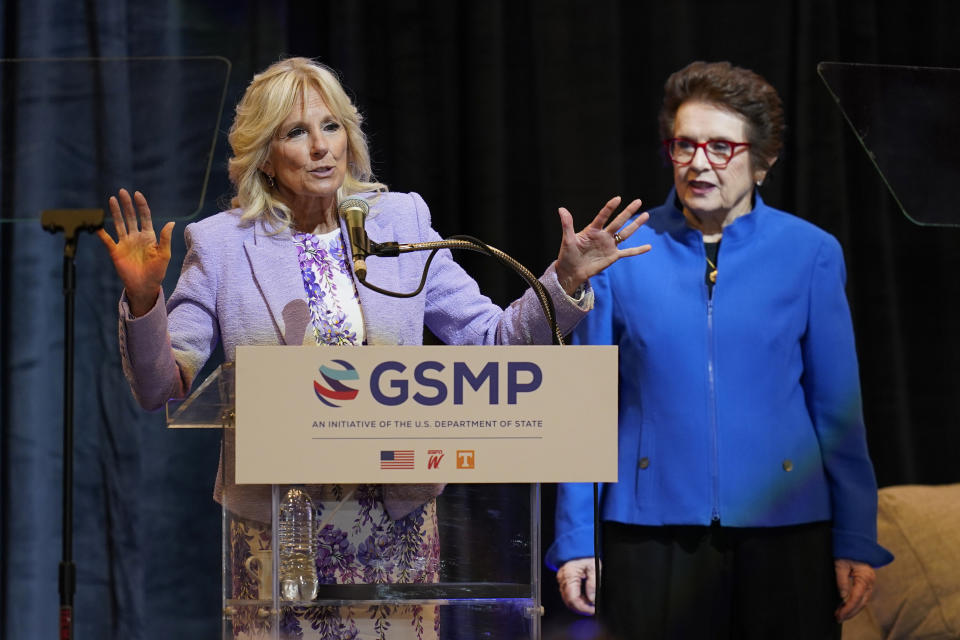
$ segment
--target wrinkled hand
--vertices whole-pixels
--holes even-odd
[[[607,225],[607,221],[620,204],[621,198],[617,196],[607,202],[591,223],[578,233],[574,231],[572,214],[565,208],[561,207],[559,211],[562,229],[562,240],[556,267],[557,276],[561,285],[568,294],[572,294],[580,285],[590,277],[600,272],[621,258],[643,254],[650,250],[650,244],[620,250],[615,239],[615,234],[619,236],[621,242],[630,237],[650,216],[645,212],[636,217],[632,222],[626,224],[642,204],[640,200],[634,200]]]
[[[566,562],[558,569],[557,578],[561,596],[566,606],[573,611],[585,615],[593,615],[595,611],[596,587],[596,571],[594,557],[577,559]]]
[[[843,622],[852,618],[865,606],[873,591],[876,575],[873,569],[865,563],[837,557],[834,561],[837,583],[842,602],[835,612],[835,616],[838,622]]]
[[[152,225],[151,213],[146,199],[138,190],[132,198],[125,189],[119,189],[118,197],[111,197],[109,203],[117,236],[116,243],[104,229],[97,230],[98,235],[108,251],[119,276],[125,287],[132,315],[137,316],[145,314],[153,307],[161,290],[163,280],[171,254],[171,239],[175,222],[168,222],[162,229],[158,240]],[[139,226],[137,217],[139,211]]]

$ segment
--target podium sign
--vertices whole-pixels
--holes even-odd
[[[236,483],[241,484],[348,483],[456,483],[611,482],[617,480],[617,347],[608,346],[422,346],[416,348],[396,346],[334,347],[240,346],[236,354]]]

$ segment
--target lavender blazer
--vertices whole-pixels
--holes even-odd
[[[165,305],[162,293],[152,310],[138,318],[131,317],[125,295],[121,298],[119,330],[123,369],[136,399],[146,409],[158,409],[169,399],[186,397],[198,372],[221,340],[227,361],[234,361],[237,345],[316,345],[297,252],[289,230],[272,235],[262,224],[243,224],[238,210],[223,212],[185,227],[187,253],[175,291]],[[424,290],[414,298],[390,298],[357,284],[368,345],[421,345],[424,325],[447,344],[550,344],[552,334],[532,289],[504,310],[481,294],[475,281],[443,250],[433,260]],[[440,240],[440,236],[431,228],[429,210],[419,194],[388,193],[369,198],[372,209],[365,226],[372,241],[409,243]],[[388,291],[411,292],[418,286],[428,252],[413,252],[394,258],[373,257],[367,260],[367,280]],[[269,496],[260,485],[234,485],[231,453],[227,453],[217,477],[213,498],[222,503],[224,493],[233,512],[253,520],[268,521]],[[559,327],[567,334],[593,306],[593,293],[589,286],[578,303],[564,293],[551,265],[541,278],[555,305]],[[384,490],[384,504],[391,517],[398,519],[440,492],[444,485],[388,485]],[[344,223],[340,231],[348,238]]]
[[[242,224],[239,210],[225,211],[185,227],[187,253],[176,289],[165,305],[161,295],[153,309],[139,318],[131,317],[124,295],[120,304],[120,342],[124,371],[138,402],[146,409],[160,408],[168,399],[186,397],[196,375],[221,340],[227,361],[233,361],[238,344],[292,345],[315,344],[297,252],[289,230],[272,235],[260,224]],[[532,289],[504,310],[481,294],[475,281],[443,250],[433,260],[424,290],[414,298],[402,299],[387,297],[357,284],[368,345],[421,345],[424,324],[446,344],[550,344],[551,332]],[[365,228],[374,242],[396,241],[403,243],[440,240],[440,236],[431,228],[428,207],[418,194],[388,193],[370,198],[371,210]],[[394,258],[374,257],[367,259],[368,281],[390,291],[409,292],[417,287],[428,252],[412,252]],[[564,293],[551,265],[540,279],[546,286],[555,305],[559,327],[568,333],[593,305],[591,289],[578,303]]]

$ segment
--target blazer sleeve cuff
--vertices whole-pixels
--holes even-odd
[[[553,302],[556,314],[556,321],[563,336],[569,334],[594,306],[594,291],[588,280],[583,285],[582,291],[578,289],[579,298],[572,297],[565,292],[558,280],[555,268],[557,263],[553,262],[540,278]],[[533,294],[528,290],[528,296]]]
[[[573,559],[595,557],[593,530],[593,525],[576,528],[567,532],[557,538],[547,551],[545,558],[545,564],[552,570],[556,571],[565,563]]]
[[[119,342],[123,370],[135,398],[144,409],[155,410],[162,408],[167,400],[176,394],[175,386],[180,382],[180,374],[172,354],[167,327],[167,317],[164,294],[161,292],[154,306],[145,315],[134,317],[130,314],[129,303],[124,290],[119,303]]]
[[[139,324],[149,324],[150,320],[157,321],[157,315],[161,313],[160,309],[165,309],[165,297],[163,291],[161,290],[153,307],[147,313],[140,316],[133,316],[130,310],[129,300],[124,289],[121,295],[120,302],[120,317],[122,322],[126,323],[140,321],[147,318],[147,322],[142,322]]]
[[[833,555],[837,558],[843,558],[865,563],[874,568],[885,566],[894,560],[893,554],[869,537],[853,532],[833,529]]]

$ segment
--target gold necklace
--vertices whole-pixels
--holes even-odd
[[[707,256],[706,258],[707,263],[712,270],[708,276],[711,283],[715,284],[716,282],[718,271],[716,266]]]

